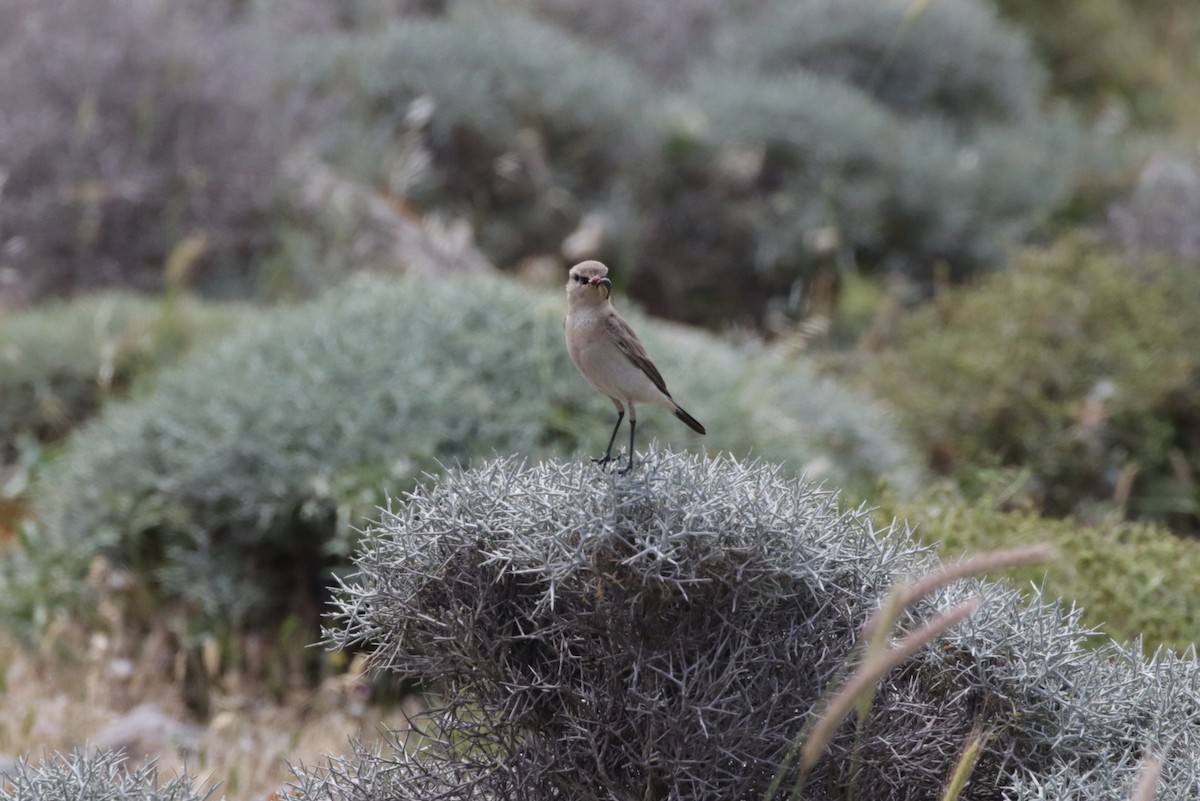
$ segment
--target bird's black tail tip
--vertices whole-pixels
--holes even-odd
[[[706,431],[703,425],[680,407],[676,406],[674,414],[678,418],[699,434],[705,435]]]

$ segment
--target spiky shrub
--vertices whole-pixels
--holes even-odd
[[[314,620],[331,565],[340,564],[359,515],[424,472],[496,453],[598,455],[615,416],[609,403],[590,389],[569,362],[562,338],[563,300],[491,278],[462,282],[365,283],[339,290],[306,307],[271,312],[212,349],[156,376],[155,390],[107,412],[72,440],[69,449],[40,484],[38,503],[42,528],[8,564],[4,606],[26,620],[45,620],[63,607],[87,610],[82,577],[92,556],[105,553],[133,570],[159,597],[183,603],[196,627],[225,630],[269,624],[288,612]],[[641,443],[654,436],[682,445],[767,453],[799,472],[864,488],[881,476],[908,486],[912,481],[911,460],[877,409],[797,364],[634,318],[676,393],[700,419],[714,421],[711,436],[701,441],[667,415],[644,414]]]
[[[107,285],[158,287],[167,255],[188,235],[204,235],[205,250],[195,278],[210,285],[246,279],[246,262],[270,243],[265,221],[271,200],[272,178],[288,134],[274,91],[270,47],[248,29],[199,22],[184,7],[136,0],[73,0],[53,3],[15,0],[6,3],[0,43],[0,108],[0,163],[4,164],[4,190],[0,200],[0,266],[16,271],[25,294],[36,296]]]
[[[1196,413],[1200,389],[1200,323],[1192,312],[1200,302],[1200,274],[1191,265],[1128,263],[1093,243],[1073,238],[1046,249],[1027,252],[1013,272],[995,276],[979,286],[950,293],[942,301],[913,315],[903,326],[899,342],[872,369],[869,379],[880,397],[887,397],[905,416],[909,428],[927,448],[934,466],[948,473],[995,464],[1028,468],[1037,482],[1036,493],[1048,514],[1061,515],[1115,502],[1136,516],[1163,519],[1184,531],[1198,528],[1200,496],[1191,477],[1200,463]]]
[[[139,375],[180,355],[198,340],[204,340],[233,328],[239,315],[237,308],[205,305],[188,300],[157,301],[130,294],[104,294],[29,309],[0,321],[0,454],[12,455],[19,437],[25,434],[41,441],[56,440],[94,413],[105,399],[123,394]]]
[[[588,465],[550,461],[531,468],[502,459],[421,489],[367,531],[328,640],[337,647],[371,647],[378,668],[427,677],[435,708],[401,748],[385,755],[363,753],[299,775],[290,798],[546,799],[565,797],[655,799],[764,798],[768,784],[821,695],[852,660],[857,634],[895,582],[933,570],[938,563],[900,528],[875,529],[865,512],[839,513],[835,496],[786,479],[778,468],[656,451],[642,472],[632,477],[600,476]],[[1076,615],[1040,602],[1028,606],[1006,585],[961,580],[936,592],[903,618],[902,628],[980,595],[981,610],[883,679],[862,725],[845,724],[807,782],[805,798],[936,799],[973,730],[986,733],[968,796],[977,799],[1037,799],[1037,787],[1074,788],[1059,798],[1116,798],[1135,781],[1143,746],[1167,753],[1163,798],[1183,799],[1200,789],[1200,669],[1192,654],[1148,659],[1112,644],[1090,653]]]
[[[161,783],[153,763],[135,768],[128,765],[124,756],[114,752],[100,751],[88,754],[76,751],[69,754],[49,754],[36,765],[25,759],[18,761],[13,769],[0,773],[0,801],[64,801],[71,798],[80,801],[206,801],[213,793],[212,789],[201,792],[192,778],[185,774]]]
[[[297,68],[313,91],[348,104],[350,121],[334,137],[332,157],[353,172],[403,194],[421,206],[464,217],[473,224],[479,244],[495,263],[509,269],[525,256],[557,252],[588,210],[619,202],[622,177],[647,165],[646,110],[652,102],[640,76],[618,57],[589,48],[556,29],[525,15],[494,9],[460,13],[447,18],[406,17],[377,33],[313,38],[296,55]],[[405,138],[413,147],[397,152],[392,141]]]

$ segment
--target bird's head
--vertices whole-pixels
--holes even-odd
[[[607,276],[608,268],[599,261],[585,261],[571,268],[566,289],[570,302],[600,302],[607,299],[611,293],[612,283]]]

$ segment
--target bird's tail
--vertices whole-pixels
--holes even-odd
[[[685,423],[696,432],[702,435],[707,434],[704,426],[681,407],[676,405],[674,411],[675,416]]]

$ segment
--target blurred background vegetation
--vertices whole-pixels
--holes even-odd
[[[428,474],[495,454],[586,456],[602,447],[611,409],[576,376],[560,344],[561,283],[572,262],[601,258],[675,392],[713,433],[697,441],[665,418],[647,421],[649,437],[779,463],[911,525],[947,555],[1009,543],[1055,541],[1065,558],[1047,573],[1023,577],[1084,608],[1085,621],[1119,638],[1183,648],[1200,638],[1195,587],[1200,510],[1200,7],[1191,0],[1106,0],[1050,5],[1030,0],[291,0],[0,0],[0,523],[0,605],[10,641],[79,654],[101,633],[111,659],[170,658],[187,707],[204,716],[256,681],[282,696],[345,667],[304,648],[364,519]]]

